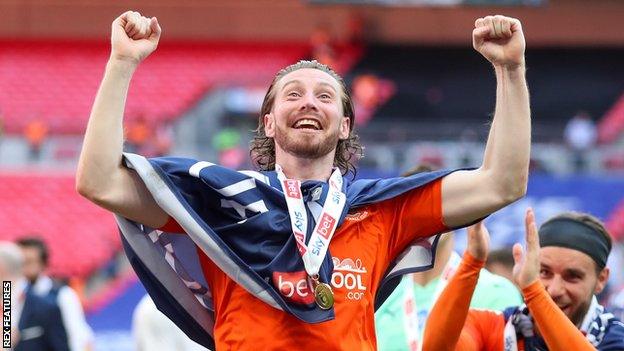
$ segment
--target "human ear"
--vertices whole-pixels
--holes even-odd
[[[610,273],[610,271],[608,267],[606,267],[602,269],[598,275],[597,279],[597,283],[595,288],[594,290],[594,294],[598,294],[602,292],[606,285],[608,281]]]
[[[348,139],[350,132],[350,124],[351,120],[350,118],[346,116],[342,118],[340,126],[340,130],[339,137],[342,141]]]
[[[270,138],[273,138],[275,134],[275,124],[274,117],[272,113],[268,113],[263,116],[264,128],[265,135]]]

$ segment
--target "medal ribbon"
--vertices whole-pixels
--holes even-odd
[[[286,178],[280,166],[276,164],[275,169],[283,191],[285,196],[293,234],[296,240],[298,251],[302,258],[306,272],[312,278],[317,277],[331,240],[337,227],[338,221],[346,202],[346,195],[341,190],[343,181],[340,171],[336,168],[333,172],[329,180],[329,191],[323,204],[322,210],[310,237],[309,244],[306,245],[308,217],[301,190],[301,181]]]
[[[407,287],[404,291],[403,300],[403,308],[404,316],[403,321],[408,346],[411,351],[418,351],[422,350],[422,342],[421,340],[423,331],[420,327],[419,309],[415,301],[414,294],[415,294],[413,285],[415,284],[412,279],[411,275],[408,276],[409,281]],[[453,250],[441,274],[435,291],[433,295],[431,304],[424,317],[426,325],[426,320],[431,309],[458,268],[461,262],[461,257]]]

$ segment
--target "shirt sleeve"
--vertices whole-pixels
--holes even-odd
[[[538,280],[523,289],[522,292],[530,312],[540,333],[547,345],[549,350],[554,351],[562,351],[575,350],[582,351],[595,349],[577,327],[574,325],[549,296],[542,283]]]
[[[390,236],[388,242],[389,247],[387,251],[391,257],[394,257],[404,250],[415,239],[421,237],[426,237],[447,231],[449,229],[443,224],[441,186],[443,180],[439,179],[392,199],[385,201],[380,204],[380,209],[385,222],[387,226],[386,230]]]
[[[476,259],[466,252],[459,267],[437,300],[428,317],[425,328],[423,340],[423,351],[454,350],[481,350],[482,343],[480,339],[475,337],[474,326],[464,327],[469,311],[469,306],[479,275],[480,270],[485,262]]]
[[[63,321],[65,327],[71,350],[85,350],[87,346],[92,342],[93,337],[93,333],[90,327],[86,322],[84,312],[79,298],[72,288],[65,286],[60,289],[58,296],[58,303]]]

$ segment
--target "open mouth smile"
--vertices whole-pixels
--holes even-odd
[[[297,120],[292,126],[292,128],[297,129],[323,130],[322,129],[322,127],[319,121],[309,118],[304,118]]]

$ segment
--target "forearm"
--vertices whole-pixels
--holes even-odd
[[[95,99],[86,131],[77,171],[77,186],[80,193],[88,197],[97,196],[98,193],[106,193],[114,183],[115,179],[121,177],[117,174],[124,171],[121,164],[123,147],[123,117],[127,93],[131,78],[137,64],[111,59],[107,64],[105,74]]]
[[[467,224],[484,217],[525,195],[527,186],[530,150],[530,119],[529,96],[524,73],[524,65],[512,69],[496,68],[497,84],[497,99],[495,113],[487,142],[482,166],[478,170],[454,172],[443,179],[443,202],[444,222],[451,228]]]
[[[433,307],[428,317],[425,328],[423,340],[423,351],[432,350],[455,350],[467,317],[471,299],[478,280],[480,269],[484,266],[484,261],[480,261],[471,256],[469,253],[465,253],[461,264],[443,291]]]
[[[577,328],[558,307],[550,297],[540,281],[535,282],[522,289],[523,296],[539,331],[546,343],[549,350],[553,351],[584,350],[596,350]]]
[[[530,151],[531,130],[529,96],[525,75],[525,68],[523,64],[510,68],[506,68],[501,66],[495,67],[497,81],[496,104],[495,113],[486,147],[483,164],[481,168],[488,176],[504,197],[512,201],[524,195],[527,186]]]

